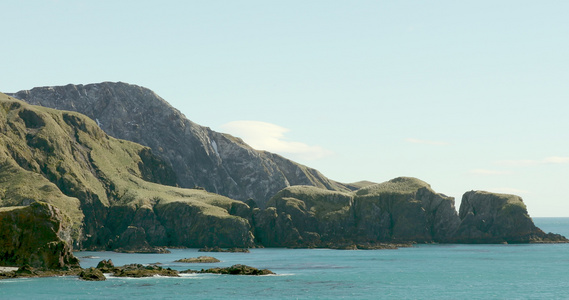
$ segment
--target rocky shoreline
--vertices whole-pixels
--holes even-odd
[[[12,268],[1,267],[0,272],[0,279],[31,278],[67,276],[77,276],[79,279],[87,281],[102,281],[106,280],[106,274],[115,277],[121,277],[138,278],[158,276],[171,277],[178,277],[182,274],[211,274],[234,275],[251,275],[255,276],[264,275],[271,275],[276,274],[271,271],[266,269],[258,269],[250,266],[238,264],[228,267],[223,268],[217,267],[207,269],[195,270],[188,269],[183,271],[179,271],[155,265],[131,264],[116,267],[110,259],[101,261],[97,266],[84,269],[79,267],[66,270],[55,270],[37,269],[27,265],[16,269]]]

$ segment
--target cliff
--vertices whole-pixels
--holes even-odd
[[[436,192],[426,183],[416,178],[400,177],[383,183],[367,186],[353,192],[347,193],[330,191],[309,186],[297,186],[284,189],[275,195],[268,203],[268,208],[264,210],[255,209],[253,216],[256,242],[265,246],[286,247],[354,247],[386,243],[524,243],[569,242],[566,238],[557,234],[545,233],[534,225],[521,198],[517,196],[482,192],[468,192],[464,194],[458,215],[455,209],[454,198]]]
[[[328,247],[339,244],[394,243],[421,242],[444,242],[449,240],[460,223],[454,205],[454,199],[435,192],[424,182],[414,178],[400,177],[384,183],[371,185],[350,193],[335,192],[307,186],[301,186],[286,188],[274,196],[268,203],[268,207],[265,211],[257,210],[254,215],[255,235],[259,243],[272,246],[285,246],[290,245],[316,247]]]
[[[460,243],[531,243],[554,242],[568,242],[563,236],[551,233],[547,234],[535,226],[527,211],[527,209],[521,197],[513,195],[492,193],[481,191],[470,191],[463,195],[462,202],[459,213],[461,223],[453,237],[452,241]]]
[[[156,246],[176,246],[199,247],[214,245],[247,247],[253,244],[249,220],[238,215],[246,216],[250,208],[245,203],[197,189],[184,189],[168,186],[175,183],[175,175],[169,166],[153,155],[149,148],[130,142],[113,138],[104,133],[93,120],[74,112],[61,111],[29,105],[0,93],[0,207],[14,207],[48,203],[59,210],[67,229],[61,238],[75,249],[151,249]],[[0,242],[4,243],[11,238],[9,234]]]
[[[253,199],[262,207],[275,194],[283,188],[294,185],[310,185],[332,190],[349,191],[349,187],[329,179],[315,170],[268,152],[255,150],[239,139],[229,135],[216,132],[192,122],[181,113],[149,89],[124,83],[105,82],[96,84],[82,85],[70,85],[54,87],[41,87],[15,93],[12,96],[32,104],[64,110],[77,111],[95,120],[106,133],[114,137],[135,142],[149,147],[173,169],[177,177],[177,184],[184,188],[202,187],[209,191],[242,201]]]
[[[187,189],[175,187],[178,177],[169,164],[155,155],[152,149],[135,143],[111,137],[102,130],[97,122],[79,113],[30,105],[0,93],[0,263],[12,265],[27,264],[41,268],[64,268],[77,266],[70,249],[138,251],[158,251],[158,247],[250,247],[254,246],[279,247],[362,247],[372,248],[384,243],[438,242],[443,243],[495,243],[568,242],[563,236],[544,233],[533,224],[520,197],[475,191],[466,193],[458,215],[452,198],[436,192],[426,183],[416,178],[402,177],[378,184],[363,182],[350,185],[356,191],[334,191],[334,182],[327,179],[315,170],[291,162],[277,155],[253,150],[235,138],[224,135],[216,140],[220,160],[234,160],[229,165],[238,166],[234,173],[249,180],[252,189],[259,176],[268,176],[267,169],[247,168],[258,163],[256,156],[230,154],[234,151],[262,154],[276,165],[289,166],[278,169],[283,178],[294,178],[286,184],[302,184],[306,178],[312,185],[289,186],[277,192],[266,204],[266,208],[257,208],[254,201],[238,201],[197,188]],[[215,172],[209,175],[212,181],[220,180]],[[268,194],[267,182],[259,183]]]
[[[25,207],[9,207],[0,208],[0,265],[5,266],[19,266],[28,265],[35,268],[46,269],[62,269],[70,267],[79,267],[79,262],[73,255],[71,251],[71,246],[63,240],[67,234],[64,224],[65,218],[58,209],[48,204],[42,203],[34,203]]]

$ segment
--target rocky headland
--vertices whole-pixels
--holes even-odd
[[[84,114],[96,122],[100,128],[113,137],[131,141],[150,147],[153,153],[171,166],[174,174],[168,174],[169,183],[185,188],[201,187],[208,191],[242,201],[254,199],[261,208],[275,193],[286,187],[296,185],[310,185],[332,190],[349,191],[353,187],[328,179],[316,170],[294,162],[276,154],[255,150],[240,139],[227,134],[219,133],[190,121],[179,111],[149,89],[124,83],[105,82],[96,84],[47,87],[39,87],[9,95],[31,104],[63,110],[74,111]],[[151,169],[159,166],[147,166]]]
[[[392,249],[418,243],[528,243],[569,242],[564,237],[542,231],[534,225],[521,198],[516,196],[474,191],[465,193],[459,212],[455,209],[454,198],[436,192],[427,183],[415,178],[401,177],[379,184],[367,182],[344,184],[329,180],[316,171],[273,154],[254,150],[236,138],[215,132],[193,123],[149,90],[121,83],[105,83],[93,85],[39,88],[14,94],[28,101],[55,107],[87,112],[92,119],[79,113],[31,105],[0,93],[0,265],[21,267],[25,265],[44,270],[75,270],[79,265],[71,250],[112,250],[126,252],[160,252],[169,247],[209,248],[210,249],[264,247],[323,247],[341,249]],[[127,137],[134,141],[117,139],[111,135]],[[198,185],[206,188],[180,188]],[[151,148],[132,142],[143,142]]]

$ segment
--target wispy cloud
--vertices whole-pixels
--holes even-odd
[[[222,130],[228,133],[241,138],[252,147],[259,150],[264,150],[288,156],[293,156],[293,158],[298,158],[306,160],[313,160],[328,156],[332,154],[332,152],[319,146],[306,144],[301,142],[291,141],[287,140],[285,134],[291,130],[271,123],[256,121],[232,121],[221,126]]]
[[[517,167],[530,166],[546,164],[569,164],[569,157],[553,156],[549,157],[547,157],[542,159],[536,160],[509,160],[497,161],[496,164],[507,166],[513,166]]]
[[[438,141],[426,140],[411,138],[406,138],[405,141],[409,143],[418,144],[430,145],[441,146],[448,145],[448,143],[446,142]]]
[[[511,174],[511,172],[507,171],[498,170],[482,169],[472,169],[474,170],[470,170],[468,173],[476,175],[504,175]]]

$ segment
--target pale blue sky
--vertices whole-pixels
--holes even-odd
[[[42,86],[120,81],[148,87],[179,109],[191,120],[212,129],[241,136],[255,146],[274,151],[317,169],[330,178],[345,182],[368,180],[380,182],[399,176],[414,176],[429,182],[436,191],[456,197],[457,207],[464,192],[474,189],[514,193],[523,197],[531,216],[569,216],[569,203],[566,190],[569,185],[569,58],[569,2],[555,1],[119,1],[21,1],[3,0],[0,5],[3,16],[1,58],[0,91],[10,92]]]

